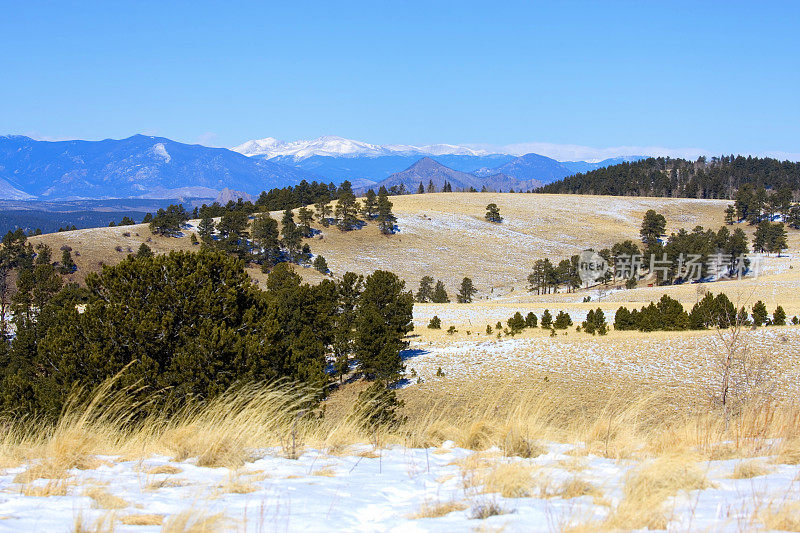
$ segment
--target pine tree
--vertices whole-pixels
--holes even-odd
[[[152,250],[146,243],[142,243],[139,247],[137,251],[136,256],[138,258],[152,257],[154,254]]]
[[[736,210],[734,204],[729,204],[725,211],[725,223],[729,225],[733,225],[736,219]]]
[[[417,192],[417,194],[423,194],[425,193],[425,189],[421,181],[420,183]]]
[[[221,250],[234,255],[241,259],[245,258],[249,251],[249,236],[248,228],[249,222],[247,212],[237,210],[228,211],[222,216],[217,228],[219,235],[216,246]]]
[[[384,187],[381,187],[379,192],[377,204],[377,219],[380,231],[385,235],[393,234],[396,218],[392,212],[392,203],[388,198],[388,193]]]
[[[362,214],[366,220],[370,220],[376,215],[377,211],[377,202],[376,204],[377,195],[373,189],[369,189],[366,193],[362,209]]]
[[[507,322],[509,329],[512,333],[517,333],[521,331],[526,327],[526,323],[520,312],[516,312]]]
[[[500,223],[504,220],[500,214],[500,211],[498,207],[495,203],[491,203],[487,205],[486,210],[485,219],[490,222],[495,223]]]
[[[189,219],[189,215],[185,210],[182,204],[171,205],[166,209],[159,209],[156,215],[150,220],[150,230],[155,234],[174,237],[179,235],[183,226]]]
[[[436,192],[436,188],[432,180],[429,180],[429,183],[427,188],[427,192],[430,193],[434,193]]]
[[[765,303],[759,300],[752,308],[752,313],[753,325],[757,327],[763,326],[767,322],[768,318],[768,314]]]
[[[441,321],[438,316],[434,315],[429,322],[428,326],[428,329],[441,329]]]
[[[328,227],[330,224],[329,218],[331,217],[332,209],[326,197],[315,203],[315,209],[317,218],[320,223],[323,227]]]
[[[475,288],[471,279],[466,277],[462,280],[459,292],[457,296],[457,303],[471,303],[474,295],[479,291]]]
[[[252,223],[251,231],[253,243],[255,250],[255,259],[263,265],[263,268],[268,268],[274,265],[280,260],[281,254],[278,225],[277,221],[270,216],[269,212],[265,212],[256,216]]]
[[[349,231],[355,228],[359,225],[358,214],[359,209],[357,201],[351,185],[349,181],[344,181],[341,185],[338,191],[338,199],[335,210],[335,215],[339,229],[343,231]]]
[[[307,238],[312,236],[311,224],[313,220],[313,213],[308,209],[304,205],[298,209],[298,220],[299,222],[298,227],[300,231],[302,236]]]
[[[341,377],[349,371],[350,365],[350,359],[354,351],[355,326],[358,303],[364,288],[364,277],[347,271],[336,286],[337,294],[337,312],[333,328],[333,340],[332,344],[334,359],[334,366],[335,374]]]
[[[431,302],[436,303],[449,303],[450,301],[445,288],[444,284],[441,280],[437,280],[431,299]]]
[[[360,367],[365,376],[387,383],[396,379],[403,369],[400,353],[406,346],[404,336],[413,328],[412,321],[413,298],[410,292],[404,292],[404,283],[393,273],[378,270],[366,278],[358,308],[356,321],[355,354],[360,362]]]
[[[553,323],[553,328],[558,329],[567,329],[567,327],[574,325],[569,314],[562,310],[558,313],[554,322]]]
[[[553,324],[553,319],[551,314],[549,310],[546,308],[542,315],[541,320],[541,327],[544,329],[550,329]]]
[[[536,315],[533,312],[529,312],[526,316],[525,320],[526,326],[527,327],[532,328],[536,328],[538,320]]]
[[[433,286],[434,281],[433,277],[429,276],[423,276],[420,282],[420,286],[416,295],[416,301],[422,303],[426,303],[432,301],[434,291]]]
[[[298,261],[302,244],[302,234],[295,222],[293,213],[291,209],[285,209],[281,224],[281,244],[286,250],[290,261]]]
[[[650,209],[645,213],[640,232],[640,236],[643,243],[648,247],[657,244],[660,237],[665,232],[666,224],[666,220],[664,216],[659,214],[654,210]]]
[[[777,307],[773,315],[772,325],[777,326],[786,326],[786,314],[782,306],[777,306]]]
[[[313,267],[319,272],[323,274],[328,274],[329,270],[327,263],[325,259],[322,255],[317,255],[313,262]]]
[[[200,236],[203,243],[208,244],[213,243],[213,235],[215,231],[215,225],[213,219],[209,216],[202,218],[198,226],[198,232]]]
[[[74,272],[77,268],[77,267],[72,258],[70,248],[64,248],[62,252],[60,271],[61,274],[68,274]]]

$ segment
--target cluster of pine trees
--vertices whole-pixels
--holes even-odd
[[[666,331],[699,330],[711,328],[727,328],[735,325],[748,326],[777,325],[786,325],[786,314],[782,306],[777,306],[772,318],[769,318],[765,304],[760,301],[755,304],[749,314],[745,306],[738,309],[723,292],[715,296],[708,292],[689,312],[685,311],[681,303],[667,295],[663,295],[657,303],[651,303],[639,310],[630,311],[624,306],[619,308],[615,314],[614,325],[615,330]],[[797,323],[796,316],[792,322]]]
[[[664,238],[666,218],[652,209],[646,212],[640,229],[641,245],[628,239],[596,252],[610,267],[598,282],[608,284],[624,278],[629,288],[635,286],[638,280],[652,277],[655,284],[677,284],[711,278],[744,275],[750,266],[748,237],[740,227],[731,232],[725,225],[716,231],[698,226],[691,231],[682,229]],[[555,264],[547,258],[535,261],[532,272],[528,277],[528,289],[539,294],[555,292],[564,287],[569,293],[582,285],[579,273],[580,256],[574,255]],[[754,241],[755,251],[771,251],[786,248],[786,236],[781,225],[762,221],[757,229]]]
[[[91,388],[122,371],[118,384],[141,401],[143,410],[176,408],[189,399],[208,399],[239,383],[287,379],[310,386],[323,396],[333,380],[354,370],[377,382],[384,388],[399,377],[403,369],[400,352],[405,346],[404,336],[412,329],[413,298],[396,275],[382,270],[365,277],[348,273],[339,281],[325,280],[317,285],[306,284],[284,264],[272,270],[263,291],[253,285],[240,259],[213,250],[156,255],[140,253],[87,278],[87,288],[63,285],[46,249],[33,250],[23,236],[13,235],[4,239],[0,250],[3,311],[11,311],[13,329],[3,320],[0,344],[0,411],[18,415],[57,416],[70,392],[78,387]],[[16,292],[6,291],[8,275],[12,270],[16,277]]]
[[[416,301],[420,303],[449,303],[450,299],[447,292],[443,281],[439,280],[434,284],[434,278],[430,276],[422,276],[420,283],[419,288],[415,296]],[[478,291],[470,277],[464,277],[460,285],[457,295],[457,303],[471,303]]]
[[[785,188],[795,193],[800,191],[800,163],[748,156],[722,156],[709,159],[701,157],[694,161],[661,157],[644,159],[636,162],[627,162],[574,175],[539,188],[536,192],[610,195],[623,196],[646,196],[733,199],[736,191],[746,184],[774,191],[778,191]]]

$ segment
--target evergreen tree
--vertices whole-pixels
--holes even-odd
[[[475,288],[471,279],[466,276],[462,281],[459,292],[457,298],[458,303],[471,303],[474,295],[479,291]]]
[[[645,214],[640,232],[640,236],[642,241],[645,246],[649,247],[657,243],[661,235],[664,234],[666,226],[666,220],[664,216],[659,214],[654,210],[650,209]]]
[[[359,303],[356,320],[355,355],[359,359],[361,371],[368,377],[387,383],[397,378],[403,368],[400,352],[407,346],[403,338],[413,328],[412,321],[413,298],[410,292],[404,292],[404,283],[393,273],[378,270],[366,278],[364,290]]]
[[[323,227],[328,227],[330,223],[329,220],[332,212],[332,208],[329,203],[327,198],[324,198],[315,203],[315,209],[317,218],[320,223]]]
[[[431,302],[436,303],[449,303],[450,301],[445,288],[444,284],[441,280],[437,280],[433,294],[431,298]]]
[[[366,193],[362,208],[362,214],[366,220],[370,220],[376,215],[377,211],[377,201],[376,203],[377,196],[374,190],[370,188]]]
[[[243,211],[234,210],[226,212],[222,217],[217,227],[219,235],[216,245],[219,249],[243,259],[246,257],[249,251],[249,237],[248,226],[249,222],[247,213]]]
[[[281,256],[281,252],[278,227],[277,221],[271,217],[269,213],[265,212],[256,216],[252,223],[251,230],[251,234],[254,247],[254,255],[256,260],[262,264],[262,268],[268,268],[280,261]]]
[[[354,351],[356,312],[364,287],[364,277],[348,271],[337,284],[337,311],[333,331],[333,349],[335,374],[341,377],[349,371],[351,358]]]
[[[290,261],[297,261],[300,256],[300,252],[302,244],[302,234],[295,222],[293,212],[289,209],[284,211],[281,226],[281,231],[282,237],[281,241],[282,245],[286,250]]]
[[[416,295],[416,301],[422,303],[426,303],[432,301],[434,292],[433,285],[434,281],[433,277],[429,276],[423,276],[420,282],[420,286]]]
[[[734,204],[729,204],[725,211],[725,223],[729,225],[733,225],[736,220],[736,210]]]
[[[298,228],[301,233],[302,237],[308,238],[312,236],[312,232],[311,225],[313,218],[313,213],[304,206],[298,209],[298,222],[299,220]]]
[[[538,320],[536,315],[533,312],[529,312],[526,316],[525,320],[526,326],[527,327],[532,328],[536,328]]]
[[[485,219],[490,222],[495,223],[500,223],[504,220],[500,214],[499,207],[495,203],[491,203],[487,205],[486,210]]]
[[[349,181],[344,181],[341,185],[338,191],[338,199],[335,210],[335,215],[339,229],[343,231],[349,231],[357,227],[359,223],[357,216],[359,210],[357,201],[351,185]]]
[[[328,274],[329,270],[327,263],[325,259],[322,255],[317,255],[313,262],[313,267],[319,272],[323,274]]]
[[[137,258],[141,258],[152,257],[154,254],[151,248],[145,243],[141,243],[137,251],[136,256]]]
[[[438,316],[434,315],[429,322],[428,326],[428,329],[441,329],[441,321]]]
[[[77,267],[72,258],[70,248],[63,248],[60,269],[60,274],[68,274],[74,272],[77,268]]]
[[[517,333],[521,331],[526,327],[526,323],[520,312],[516,312],[507,322],[509,329],[512,333]]]
[[[562,310],[557,315],[553,324],[553,329],[566,329],[573,324],[572,320],[568,313],[567,313]]]
[[[150,220],[150,230],[155,234],[174,237],[179,235],[183,226],[189,219],[189,215],[185,210],[182,204],[171,205],[166,209],[159,209],[156,215]]]
[[[420,183],[417,192],[417,194],[423,194],[425,193],[425,189],[421,181]]]
[[[430,193],[434,193],[436,192],[436,188],[432,180],[429,180],[429,183],[427,188],[427,192]]]
[[[775,311],[773,315],[772,325],[779,326],[786,326],[786,314],[782,306],[778,306]]]
[[[202,218],[198,225],[198,232],[200,236],[203,243],[209,244],[213,242],[213,237],[215,230],[215,223],[211,217],[207,216],[207,217]]]
[[[377,219],[380,231],[385,235],[393,234],[396,218],[392,212],[392,203],[388,198],[388,194],[385,187],[380,187],[377,203]]]
[[[553,319],[551,314],[549,310],[546,308],[542,315],[541,320],[541,327],[544,329],[550,329],[553,324]]]

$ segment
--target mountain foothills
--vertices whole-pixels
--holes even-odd
[[[303,180],[339,183],[349,179],[358,191],[380,183],[399,183],[407,177],[437,183],[437,176],[448,174],[448,181],[455,189],[527,190],[580,171],[590,170],[609,163],[561,162],[535,154],[518,156],[443,144],[418,147],[405,145],[376,145],[335,137],[286,143],[269,138],[245,143],[232,150],[180,143],[161,137],[135,135],[126,139],[94,141],[39,141],[23,136],[0,136],[0,200],[51,200],[135,198],[163,199],[170,198],[214,198],[225,188],[249,194],[297,184]],[[435,166],[428,160],[421,162],[425,158],[435,158]]]

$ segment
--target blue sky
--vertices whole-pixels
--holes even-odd
[[[285,140],[335,135],[377,143],[538,144],[534,146],[571,145],[594,147],[659,147],[708,150],[713,153],[800,153],[800,6],[791,3],[697,2],[275,2],[8,2],[0,3],[0,133],[27,134],[45,139],[126,137],[139,132],[210,145],[232,146],[249,139],[270,136]]]

